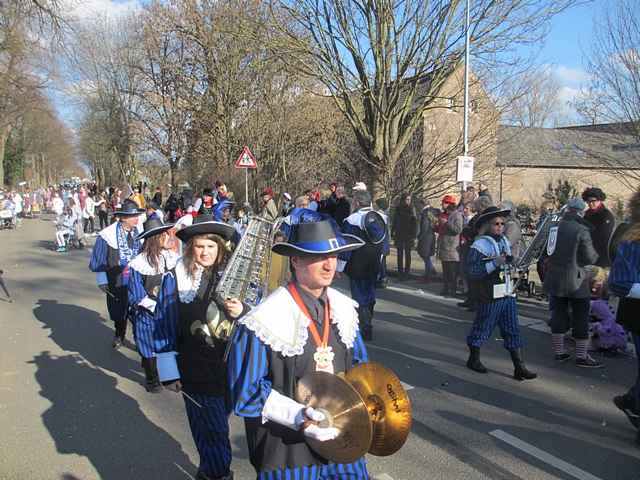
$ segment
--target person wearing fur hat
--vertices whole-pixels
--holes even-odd
[[[509,242],[503,233],[506,218],[510,215],[510,210],[502,210],[497,207],[489,207],[478,216],[475,222],[478,235],[471,248],[467,257],[467,265],[470,282],[476,302],[476,314],[472,328],[467,338],[467,343],[470,353],[467,363],[468,368],[479,373],[487,373],[487,370],[480,360],[480,348],[489,337],[497,324],[500,329],[505,349],[509,351],[514,367],[513,377],[518,381],[534,379],[538,376],[526,368],[522,356],[523,343],[518,322],[516,300],[510,273],[513,259]]]
[[[126,333],[128,305],[128,286],[130,275],[129,264],[139,252],[141,245],[137,237],[137,227],[140,215],[145,212],[134,201],[127,199],[122,204],[113,214],[117,220],[106,228],[100,231],[96,240],[89,265],[89,269],[96,273],[98,286],[105,294],[110,318],[115,322],[115,335],[112,345],[116,349],[122,346]]]
[[[178,313],[175,276],[173,272],[178,258],[172,249],[174,241],[168,232],[174,224],[164,224],[158,217],[151,217],[144,222],[144,230],[137,238],[144,241],[140,252],[129,264],[131,274],[128,286],[128,300],[131,307],[133,319],[134,336],[145,374],[147,392],[158,393],[162,391],[157,369],[157,355],[168,353],[175,353],[175,335]]]
[[[596,265],[600,267],[608,267],[612,264],[608,254],[608,245],[615,226],[615,218],[611,211],[607,209],[604,203],[606,196],[604,192],[598,187],[588,187],[582,194],[582,199],[586,202],[588,209],[584,215],[584,220],[590,223],[593,227],[591,234],[593,245],[598,255],[598,259]]]
[[[544,291],[550,298],[552,342],[556,362],[565,362],[572,357],[565,351],[564,336],[571,326],[576,343],[575,358],[577,367],[590,368],[601,368],[603,364],[588,355],[589,334],[588,329],[590,298],[589,276],[586,267],[595,264],[599,256],[594,248],[590,234],[591,227],[582,217],[586,208],[585,202],[579,198],[573,198],[568,203],[565,211],[560,220],[552,223],[550,227],[546,253],[548,257],[543,284]]]
[[[167,389],[185,392],[184,400],[188,421],[200,459],[196,480],[231,480],[234,476],[230,469],[232,453],[229,437],[226,364],[223,360],[230,328],[230,320],[236,319],[247,311],[248,307],[236,298],[224,299],[216,298],[214,293],[226,261],[227,253],[226,244],[235,231],[232,225],[214,220],[212,216],[198,215],[191,224],[178,231],[176,235],[184,244],[184,255],[176,262],[175,275],[177,284],[178,320],[174,339],[177,355],[168,359],[177,361],[177,372],[168,381]]]
[[[611,292],[619,297],[620,301],[617,312],[617,320],[627,331],[631,332],[636,352],[637,365],[636,378],[635,382],[625,394],[614,397],[613,401],[618,408],[625,413],[632,424],[637,430],[636,442],[640,445],[640,353],[640,300],[640,189],[631,198],[628,205],[630,223],[618,245],[609,276],[608,286]]]
[[[334,221],[328,217],[306,209],[289,227],[286,239],[273,245],[272,252],[290,257],[292,280],[286,287],[279,287],[247,315],[239,320],[239,327],[234,334],[228,366],[231,395],[235,413],[244,418],[250,460],[256,471],[258,480],[277,479],[369,479],[364,457],[349,464],[336,464],[326,460],[309,447],[305,439],[310,438],[319,441],[332,440],[345,433],[333,427],[321,427],[317,423],[325,419],[323,413],[294,400],[298,379],[311,372],[320,371],[338,374],[349,370],[354,364],[367,361],[367,353],[358,328],[358,314],[353,300],[330,287],[335,274],[339,253],[358,249],[364,244],[359,238],[341,233]]]

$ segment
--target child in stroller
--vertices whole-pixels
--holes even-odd
[[[15,227],[16,223],[15,205],[10,198],[4,198],[0,200],[0,228],[5,229],[11,229]]]
[[[63,215],[59,217],[56,223],[56,238],[57,252],[66,252],[69,245],[73,245],[75,239],[76,229],[78,218],[71,208],[65,207]]]

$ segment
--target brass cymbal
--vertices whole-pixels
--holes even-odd
[[[358,392],[366,404],[373,430],[373,436],[369,453],[378,456],[388,456],[399,450],[405,442],[411,429],[412,419],[412,413],[411,402],[398,377],[390,370],[378,363],[369,362],[357,365],[346,373],[346,379]]]
[[[323,442],[308,438],[306,440],[309,446],[317,453],[327,459],[336,463],[351,463],[360,458],[369,450],[372,438],[372,427],[366,405],[358,393],[343,377],[324,372],[314,372],[304,376],[298,383],[296,390],[296,401],[320,411],[326,416],[326,420],[320,423],[320,427],[333,427],[338,428],[340,432],[336,439]]]

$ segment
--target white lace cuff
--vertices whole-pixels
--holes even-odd
[[[154,313],[156,306],[156,301],[152,299],[148,296],[146,296],[137,304],[152,313]]]
[[[631,288],[628,294],[627,293],[627,298],[640,299],[640,283],[634,283]]]

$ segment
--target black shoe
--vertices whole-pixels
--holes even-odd
[[[527,380],[531,380],[537,378],[537,374],[528,370],[522,358],[522,353],[521,349],[510,350],[511,357],[514,367],[514,371],[513,378],[519,381]]]
[[[604,364],[594,359],[588,355],[587,356],[586,358],[576,358],[576,365],[577,367],[586,368],[596,369],[603,368]]]
[[[563,363],[567,361],[571,358],[571,355],[568,353],[564,353],[560,354],[556,354],[554,357],[554,360],[558,363]]]
[[[159,379],[157,368],[157,357],[145,358],[143,357],[141,360],[141,364],[144,370],[145,374],[145,388],[147,392],[154,393],[160,393],[163,389]]]
[[[481,362],[480,359],[480,347],[475,347],[469,346],[470,353],[466,365],[468,368],[476,372],[486,374],[487,370]]]
[[[468,299],[467,299],[462,302],[458,302],[457,305],[458,307],[465,308],[470,308],[472,305]]]
[[[620,409],[626,415],[630,422],[635,428],[640,429],[640,414],[636,410],[635,406],[635,402],[629,394],[613,397],[613,402],[619,410]]]
[[[120,349],[123,345],[123,339],[122,339],[119,337],[114,337],[112,344],[113,349],[117,349],[116,350]]]

